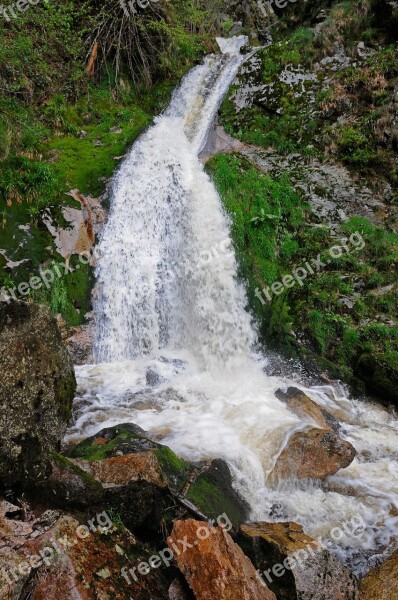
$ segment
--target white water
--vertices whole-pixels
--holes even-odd
[[[67,439],[74,440],[94,434],[103,427],[130,421],[164,437],[162,441],[183,457],[197,460],[219,456],[229,462],[238,491],[251,503],[254,518],[295,520],[303,524],[307,533],[324,538],[342,558],[361,572],[373,564],[371,558],[393,543],[398,530],[397,518],[390,515],[391,508],[398,505],[398,439],[395,421],[382,409],[347,400],[343,391],[325,387],[306,390],[311,397],[332,411],[344,412],[343,434],[360,452],[352,465],[320,485],[291,482],[274,490],[266,485],[266,478],[290,434],[307,426],[274,397],[275,390],[292,382],[264,375],[265,358],[254,354],[256,335],[246,308],[245,288],[237,280],[237,266],[230,242],[229,223],[218,196],[198,158],[217,109],[244,58],[237,51],[244,38],[219,42],[226,55],[211,56],[190,72],[174,95],[169,108],[133,147],[114,179],[110,216],[99,245],[95,307],[97,326],[95,353],[97,364],[77,368],[79,391],[75,404],[75,422]],[[364,536],[345,535],[340,542],[331,542],[330,531],[351,519],[356,514],[368,523]]]

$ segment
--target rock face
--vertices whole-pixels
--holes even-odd
[[[29,479],[33,479],[41,472],[49,454],[58,448],[69,418],[76,385],[72,362],[63,344],[55,321],[49,309],[43,306],[12,301],[0,304],[0,487],[19,483]]]
[[[258,577],[252,564],[239,547],[233,541],[229,534],[220,527],[213,528],[206,523],[192,520],[175,522],[172,533],[168,540],[168,544],[171,550],[178,540],[186,540],[191,547],[180,553],[175,556],[178,566],[186,578],[197,600],[255,600],[276,600],[275,596]]]
[[[305,534],[301,526],[292,522],[272,523],[261,522],[242,525],[239,532],[237,541],[259,571],[263,580],[276,595],[279,600],[293,600],[297,598],[301,600],[354,600],[357,596],[357,582],[354,576],[333,556],[313,539]]]
[[[56,598],[60,600],[92,600],[96,598],[119,600],[147,600],[151,598],[158,600],[168,599],[169,583],[165,567],[151,570],[144,577],[137,572],[137,565],[150,559],[152,554],[127,530],[119,523],[115,527],[110,516],[105,512],[96,515],[92,512],[90,521],[78,520],[70,514],[48,511],[37,518],[32,513],[27,515],[28,521],[8,520],[8,526],[14,533],[14,537],[8,536],[4,545],[0,550],[0,597],[15,600],[26,598],[33,600],[40,600],[44,598]]]
[[[396,551],[383,563],[369,572],[360,582],[359,595],[359,600],[398,600],[398,551]]]
[[[366,353],[362,354],[356,366],[356,373],[367,385],[370,391],[380,395],[383,399],[398,405],[398,352],[386,352],[384,353],[368,354]]]
[[[310,478],[319,479],[335,474],[338,470],[349,466],[355,457],[356,453],[355,448],[348,442],[343,440],[332,431],[312,428],[306,431],[294,433],[290,438],[286,446],[278,458],[269,478],[269,482],[275,482],[281,479],[295,478],[300,479]]]

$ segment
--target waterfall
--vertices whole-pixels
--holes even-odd
[[[238,50],[248,39],[242,36],[232,40],[219,40],[225,54],[208,56],[203,64],[190,71],[174,94],[168,109],[133,146],[113,182],[110,215],[98,248],[97,287],[95,306],[97,329],[94,352],[97,362],[111,362],[155,353],[162,349],[176,350],[188,348],[205,368],[236,365],[250,354],[256,337],[246,310],[245,288],[237,282],[237,264],[230,245],[229,224],[216,191],[199,160],[199,154],[206,142],[207,135],[223,97],[245,58]]]
[[[266,357],[254,353],[257,335],[247,311],[245,290],[237,278],[237,263],[231,246],[230,223],[222,207],[221,201],[199,158],[218,108],[245,57],[238,51],[247,39],[219,40],[223,54],[208,56],[202,64],[189,72],[173,96],[169,107],[132,147],[113,180],[110,215],[99,243],[94,304],[96,319],[95,364],[77,367],[78,393],[74,403],[74,420],[67,438],[71,443],[94,434],[104,427],[131,422],[155,434],[182,458],[197,461],[221,457],[229,464],[236,489],[252,507],[252,519],[298,521],[309,535],[322,537],[339,557],[359,572],[366,569],[368,559],[395,542],[398,536],[398,456],[397,420],[380,407],[348,399],[344,389],[335,385],[307,388],[293,364],[290,368],[291,376],[282,378],[265,376]],[[267,486],[267,476],[290,435],[308,426],[275,397],[275,390],[297,384],[324,409],[343,415],[341,433],[359,452],[351,466],[322,482],[288,481],[275,488]],[[366,536],[332,541],[329,532],[356,517],[367,523]]]

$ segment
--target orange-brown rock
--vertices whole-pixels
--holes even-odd
[[[290,554],[298,550],[305,548],[310,545],[317,549],[318,545],[314,539],[304,533],[302,526],[294,522],[279,522],[273,523],[265,522],[248,523],[241,526],[240,531],[250,538],[260,537],[267,542],[275,545],[280,552],[284,554]]]
[[[268,587],[274,592],[279,600],[289,600],[296,598],[307,600],[355,600],[357,596],[357,580],[339,560],[329,553],[327,549],[312,538],[305,534],[301,526],[293,522],[281,522],[277,523],[259,522],[242,525],[239,531],[237,540],[239,544],[255,566]]]
[[[18,600],[23,597],[32,600],[41,600],[45,598],[61,600],[130,600],[147,600],[151,598],[168,598],[169,583],[160,570],[153,569],[145,576],[139,575],[135,577],[128,572],[142,562],[147,562],[152,554],[140,544],[130,532],[120,526],[86,532],[80,528],[81,524],[72,516],[64,514],[51,526],[34,537],[29,535],[16,550],[9,547],[0,548],[0,594],[0,598]],[[69,546],[65,549],[58,540],[67,540]],[[54,550],[54,539],[59,551]],[[121,567],[126,567],[123,577]]]
[[[360,582],[359,595],[359,600],[398,600],[398,551],[395,551],[387,560],[377,567],[372,569]]]
[[[297,432],[292,435],[277,460],[273,470],[268,478],[271,483],[279,480],[292,478],[303,479],[307,478],[322,479],[327,476],[335,474],[338,470],[349,466],[357,454],[354,448],[349,442],[342,439],[333,431],[312,428],[303,432]]]
[[[120,485],[126,485],[132,482],[141,481],[146,481],[160,487],[167,487],[168,481],[156,457],[151,450],[147,452],[140,452],[123,456],[118,456],[96,461],[74,461],[76,465],[81,468],[101,483],[104,487],[108,487]]]
[[[285,393],[281,390],[277,390],[275,394],[278,399],[286,404],[290,410],[296,414],[300,418],[318,426],[325,430],[333,430],[337,431],[339,428],[339,423],[335,417],[326,410],[311,399],[302,391],[294,387],[289,387]]]
[[[191,547],[187,547],[178,554],[174,551],[176,562],[194,593],[196,600],[276,600],[275,596],[259,578],[253,565],[240,548],[233,541],[229,534],[222,527],[213,528],[205,522],[192,520],[176,521],[171,535],[168,539],[168,545],[173,552],[174,543],[181,549],[182,544],[178,545],[178,540],[186,540]]]

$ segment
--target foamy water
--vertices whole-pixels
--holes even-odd
[[[256,333],[246,308],[247,301],[244,286],[237,280],[237,266],[230,239],[230,224],[217,193],[198,158],[221,101],[244,60],[238,48],[247,42],[245,37],[220,42],[224,55],[212,55],[188,74],[175,94],[168,109],[134,145],[114,179],[109,219],[99,244],[95,307],[97,330],[95,345],[96,364],[76,368],[79,387],[74,409],[75,419],[66,441],[78,440],[98,432],[103,427],[130,421],[162,437],[162,441],[183,458],[198,460],[218,457],[227,460],[234,477],[234,485],[251,506],[253,519],[296,520],[304,526],[306,532],[330,544],[334,552],[360,572],[372,566],[378,555],[397,544],[398,523],[394,508],[398,503],[398,440],[396,420],[381,408],[349,400],[341,387],[326,386],[305,390],[312,398],[343,420],[342,436],[354,444],[359,453],[351,466],[321,483],[287,482],[274,489],[267,485],[267,476],[292,433],[309,426],[293,414],[275,396],[275,391],[298,381],[292,372],[292,381],[264,375],[265,358],[255,353]],[[357,515],[368,524],[364,535],[345,535],[338,541],[331,539],[330,531]]]

